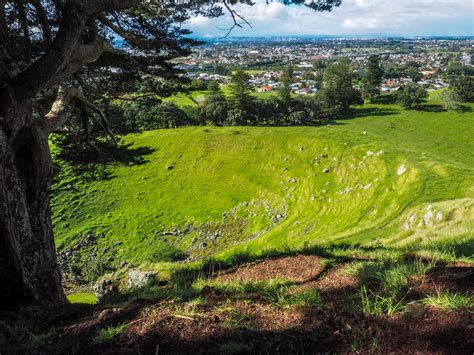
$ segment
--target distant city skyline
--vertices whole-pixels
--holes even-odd
[[[264,0],[257,0],[253,7],[240,5],[236,7],[251,24],[252,28],[245,25],[241,28],[235,28],[229,36],[234,37],[243,37],[309,35],[370,35],[374,34],[400,36],[474,36],[474,0],[344,0],[341,6],[328,13],[315,13],[311,10],[302,6],[285,6],[277,1],[267,5]],[[226,35],[226,30],[233,24],[229,15],[216,19],[210,19],[202,17],[193,18],[185,26],[193,31],[193,36],[198,37],[218,38]]]

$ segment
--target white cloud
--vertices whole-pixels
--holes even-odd
[[[240,36],[281,35],[304,34],[365,34],[382,33],[406,35],[474,35],[474,1],[469,0],[343,0],[342,6],[329,13],[315,13],[306,7],[286,6],[276,2],[266,5],[264,0],[257,0],[253,7],[241,6],[236,7],[252,25],[253,29],[247,28],[234,30],[233,35]],[[217,28],[228,28],[232,21],[227,15],[222,18],[211,20],[198,17],[190,21],[189,26],[197,35],[210,34],[217,36],[224,34]]]

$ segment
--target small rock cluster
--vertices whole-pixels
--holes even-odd
[[[444,220],[444,216],[443,212],[434,208],[433,205],[428,205],[425,214],[419,217],[416,212],[410,212],[403,226],[403,230],[406,231],[418,229],[421,229],[425,227],[431,227],[436,224],[440,223]]]

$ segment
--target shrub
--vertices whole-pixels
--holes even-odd
[[[410,83],[402,86],[395,94],[396,100],[401,106],[407,109],[414,109],[419,107],[422,103],[426,102],[427,96],[428,98],[428,93],[424,86],[419,85],[414,83]]]

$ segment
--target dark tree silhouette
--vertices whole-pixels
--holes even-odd
[[[222,16],[227,10],[234,20],[234,26],[242,26],[246,23],[233,6],[238,3],[252,4],[250,0],[200,1],[120,0],[0,0],[0,288],[0,308],[15,307],[32,304],[47,305],[66,302],[56,261],[51,219],[49,194],[52,177],[52,166],[48,143],[48,135],[60,127],[79,112],[93,116],[107,128],[106,116],[92,100],[97,88],[94,83],[100,80],[118,88],[146,74],[169,77],[174,73],[170,59],[188,54],[193,41],[184,36],[190,33],[179,25],[192,16],[201,15],[209,17]],[[318,11],[326,11],[340,4],[341,0],[315,0],[305,4]],[[301,5],[305,1],[297,0],[284,3]]]

